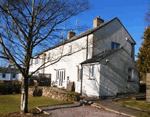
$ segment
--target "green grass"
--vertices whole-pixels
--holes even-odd
[[[141,117],[150,117],[150,103],[149,103],[145,101],[141,101],[143,100],[138,101],[134,99],[119,99],[121,100],[116,100],[118,101],[114,102],[122,105],[126,105],[140,109],[145,110],[147,110],[147,112],[144,112],[138,115],[136,115],[134,116]]]
[[[72,95],[81,95],[79,93],[70,91],[65,90],[66,93]]]
[[[6,114],[14,112],[20,111],[20,103],[21,95],[19,94],[16,94],[12,95],[0,95],[0,116],[6,115]],[[50,105],[65,104],[70,103],[72,102],[64,101],[60,101],[48,98],[43,96],[41,97],[37,97],[29,96],[28,104],[29,104],[28,106],[29,110],[33,109],[37,106],[45,106]]]
[[[149,103],[145,101],[141,101],[143,100],[138,101],[134,99],[127,99],[129,100],[125,99],[124,100],[122,99],[118,100],[117,103],[124,105],[129,105],[129,106],[141,109],[145,110],[149,110],[150,112],[150,103]]]

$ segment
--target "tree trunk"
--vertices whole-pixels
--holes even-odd
[[[28,113],[28,79],[26,78],[25,77],[22,81],[21,95],[21,113]]]

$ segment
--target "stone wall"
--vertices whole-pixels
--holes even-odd
[[[38,87],[41,88],[43,92],[42,95],[43,96],[45,96],[53,99],[67,101],[79,101],[80,97],[81,96],[77,93],[69,93],[60,89],[59,89],[55,87]],[[29,94],[32,95],[33,88],[29,88]]]

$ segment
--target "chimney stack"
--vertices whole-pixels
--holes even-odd
[[[67,35],[67,39],[69,39],[76,35],[76,33],[72,30],[70,31],[69,31]]]
[[[99,17],[101,16],[97,16],[97,18],[94,18],[93,23],[93,28],[97,27],[98,26],[103,23],[104,23],[104,20]]]

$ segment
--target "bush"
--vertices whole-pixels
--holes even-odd
[[[42,89],[33,89],[33,94],[34,98],[36,96],[42,96]]]
[[[16,80],[17,81],[13,81],[12,84],[12,92],[14,92],[18,94],[19,93],[21,93],[21,82]]]
[[[36,83],[33,90],[33,96],[42,96],[42,89],[38,89],[38,83]]]
[[[17,93],[21,93],[21,82],[17,81],[0,81],[0,94],[12,94],[13,92]]]

